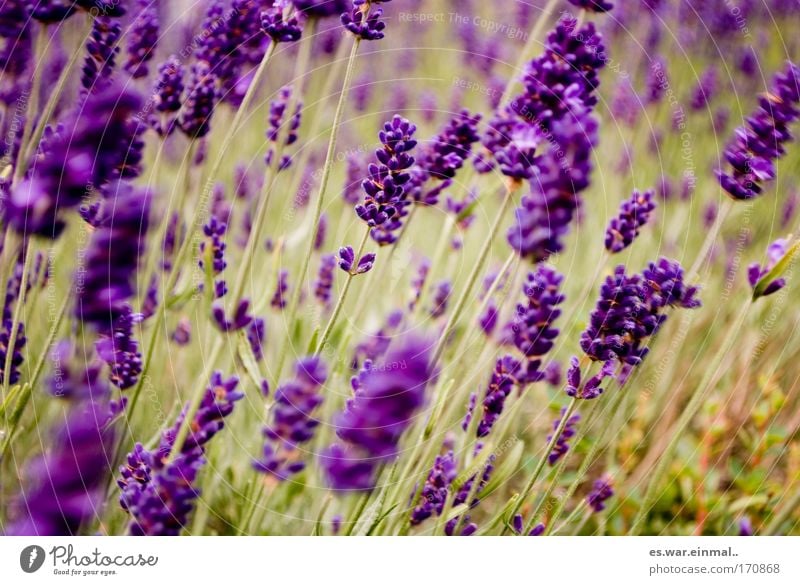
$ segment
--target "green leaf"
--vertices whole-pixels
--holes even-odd
[[[769,284],[782,276],[788,269],[800,249],[800,240],[797,240],[787,251],[784,255],[767,274],[760,279],[754,288],[752,300],[754,301],[761,297]]]

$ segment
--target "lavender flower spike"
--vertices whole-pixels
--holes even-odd
[[[655,208],[654,192],[649,190],[642,193],[635,189],[630,198],[622,202],[618,215],[611,220],[606,231],[605,242],[606,249],[612,253],[617,253],[628,247],[638,235],[641,228],[646,224]]]
[[[322,464],[329,484],[336,490],[369,490],[374,487],[378,467],[396,457],[400,440],[426,399],[426,387],[436,376],[430,360],[431,345],[423,339],[412,335],[406,335],[397,339],[381,364],[366,363],[357,381],[355,395],[346,405],[345,409],[334,420],[340,442],[333,444],[322,457]]]
[[[253,463],[254,469],[271,475],[280,480],[284,480],[304,469],[305,463],[299,459],[298,445],[311,439],[320,421],[314,417],[314,411],[324,401],[320,391],[327,378],[326,366],[319,357],[308,357],[298,361],[295,367],[295,378],[291,381],[279,386],[275,393],[275,403],[270,412],[271,420],[264,428],[265,442],[261,459]]]
[[[755,198],[762,192],[762,183],[774,179],[776,171],[773,162],[785,154],[784,144],[792,139],[788,126],[800,118],[800,68],[789,61],[785,71],[775,77],[771,91],[759,97],[759,106],[754,114],[747,118],[747,125],[737,129],[735,140],[725,149],[725,157],[731,168],[730,171],[717,170],[717,176],[722,187],[733,199],[744,200]]]

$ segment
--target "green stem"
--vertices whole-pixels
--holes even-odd
[[[24,241],[22,244],[22,252],[24,256],[19,292],[14,309],[8,342],[6,346],[6,353],[3,371],[2,397],[4,402],[9,391],[10,383],[10,374],[17,341],[23,308],[27,291],[27,283],[35,251],[34,241],[30,240],[26,248]]]
[[[51,92],[30,138],[25,145],[25,149],[20,151],[22,155],[15,171],[15,177],[19,178],[24,177],[36,148],[37,148],[46,127],[50,121],[66,86],[67,82],[72,76],[75,65],[82,56],[82,52],[77,47],[73,52],[69,61],[62,71]],[[88,27],[80,46],[82,46],[91,33],[91,19]]]
[[[715,356],[712,365],[706,369],[706,372],[701,382],[696,388],[671,434],[670,440],[660,457],[647,485],[644,498],[628,534],[633,535],[638,535],[648,514],[656,502],[656,491],[667,470],[673,454],[683,433],[699,410],[702,405],[708,391],[716,383],[718,371],[722,358],[728,355],[737,340],[737,334],[743,323],[752,303],[748,301],[742,308],[733,329],[727,334],[725,342]]]
[[[576,475],[567,490],[559,500],[557,507],[551,517],[545,534],[550,534],[553,530],[557,521],[561,516],[568,502],[574,494],[581,483],[584,479],[589,468],[594,461],[598,453],[604,444],[605,439],[611,427],[606,424],[598,437],[597,437],[588,453],[583,459]],[[625,393],[620,388],[609,404],[608,408],[613,414],[617,408]]]
[[[533,29],[529,34],[525,45],[520,53],[511,77],[505,88],[499,103],[499,108],[505,106],[510,98],[511,91],[515,88],[518,78],[518,74],[523,70],[526,63],[531,57],[538,38],[541,34],[548,21],[549,17],[557,4],[559,0],[549,0],[538,17]]]
[[[480,251],[465,285],[439,339],[432,362],[436,365],[441,357],[447,342],[463,311],[482,270],[505,214],[513,199],[513,194],[520,187],[515,183],[508,186],[503,201]]]
[[[190,431],[190,428],[198,411],[206,392],[206,386],[217,361],[224,347],[224,342],[225,336],[220,335],[216,338],[210,354],[205,361],[206,365],[202,373],[196,382],[193,395],[178,431],[171,450],[168,457],[168,462],[173,462],[182,449],[186,439]]]
[[[333,120],[327,150],[326,156],[315,206],[312,226],[306,250],[301,262],[300,269],[296,276],[296,286],[291,298],[287,319],[287,327],[291,331],[297,312],[301,295],[314,245],[314,236],[318,229],[325,196],[334,159],[339,128],[354,68],[355,59],[360,43],[360,37],[354,37],[352,48],[348,60],[342,87]],[[279,379],[287,356],[288,344],[284,342],[274,375],[275,380]]]
[[[573,397],[568,405],[559,423],[546,447],[526,485],[512,510],[510,517],[516,516],[538,480],[543,470],[548,459],[548,454],[551,453],[566,426],[569,419],[576,408],[578,403],[578,397]]]
[[[338,317],[342,309],[347,296],[348,291],[355,276],[355,265],[348,274],[343,288],[340,294],[334,309],[317,346],[315,353],[318,354],[323,351],[336,323]],[[367,241],[370,233],[371,228],[367,228],[361,241],[357,252],[355,256],[355,262],[357,263],[363,253]]]
[[[192,245],[192,227],[198,223],[200,216],[205,208],[201,201],[197,203],[191,223],[187,224],[187,229],[177,255],[173,260],[168,276],[162,291],[163,300],[161,305],[156,312],[155,319],[150,334],[140,376],[132,392],[127,411],[128,421],[132,419],[141,391],[150,369],[155,347],[157,345],[161,328],[166,320],[167,306],[169,298],[180,274],[180,269]],[[180,214],[183,210],[189,190],[190,172],[193,163],[196,141],[192,140],[188,146],[185,165],[182,170],[181,179],[177,182],[181,187],[181,191],[178,196],[178,204],[176,208]],[[163,219],[165,227],[169,221],[167,213]],[[153,257],[157,262],[158,254],[154,254]],[[156,246],[161,246],[161,242],[156,242]],[[144,286],[149,286],[149,282],[145,282]],[[120,436],[120,446],[122,441]]]
[[[50,354],[49,350],[53,345],[56,336],[63,322],[72,295],[67,295],[64,299],[57,313],[44,344],[44,350],[40,354],[34,367],[30,381],[23,388],[9,420],[10,424],[6,438],[3,446],[0,450],[0,460],[4,459],[15,435],[19,423],[22,415],[31,397],[33,390],[37,385],[40,376],[44,368],[44,362]]]

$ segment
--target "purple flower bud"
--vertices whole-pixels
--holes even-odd
[[[215,324],[221,332],[232,332],[237,331],[246,327],[252,322],[252,316],[248,313],[250,306],[249,300],[243,298],[239,303],[235,310],[232,319],[228,320],[225,314],[225,309],[222,301],[215,301],[212,306],[212,317]]]
[[[748,268],[748,281],[750,285],[754,290],[754,297],[758,292],[757,298],[770,295],[782,289],[786,284],[786,279],[782,277],[777,278],[763,285],[757,289],[759,282],[766,277],[779,261],[783,259],[789,248],[789,241],[786,239],[779,239],[769,245],[767,252],[767,262],[763,267],[757,263],[752,263]]]
[[[288,3],[286,0],[276,0],[271,8],[261,11],[261,27],[265,34],[271,38],[276,43],[281,43],[294,42],[300,39],[303,31],[295,14],[291,14],[287,19],[284,15],[284,11]]]
[[[346,29],[356,36],[368,41],[379,40],[384,37],[383,31],[386,25],[381,19],[383,12],[381,8],[377,8],[370,10],[370,3],[354,2],[351,11],[342,13],[340,18],[343,25]]]
[[[596,513],[600,512],[605,509],[605,502],[615,494],[610,480],[606,479],[598,479],[593,484],[592,489],[586,498],[587,503],[592,510]]]
[[[575,436],[577,425],[581,418],[579,414],[573,414],[567,421],[552,450],[548,455],[548,463],[552,466],[560,460],[568,451],[570,446],[568,441]],[[566,412],[566,408],[562,408],[560,417],[555,420],[552,426],[554,432],[558,429]],[[547,437],[548,442],[552,440],[552,434]]]

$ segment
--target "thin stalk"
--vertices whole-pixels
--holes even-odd
[[[672,432],[670,440],[660,457],[654,471],[650,476],[644,498],[628,534],[635,535],[639,533],[648,514],[654,504],[657,496],[656,491],[667,470],[668,465],[681,436],[701,407],[708,391],[717,382],[717,374],[722,358],[729,354],[737,339],[737,333],[744,321],[748,311],[752,304],[749,300],[742,308],[733,328],[726,337],[726,341],[714,357],[712,365],[708,368],[701,382],[694,391],[680,418]]]
[[[356,274],[351,270],[347,276],[343,287],[331,316],[321,337],[317,346],[315,353],[318,354],[323,351],[336,323],[338,317],[342,309],[352,282]],[[358,250],[355,256],[355,262],[358,262],[363,252],[370,233],[370,227],[365,232],[360,243]]]
[[[15,167],[12,181],[12,185],[17,184],[27,170],[28,140],[33,127],[33,121],[39,109],[39,98],[41,90],[42,72],[47,54],[47,27],[41,23],[35,37],[34,50],[35,67],[31,84],[31,90],[26,109],[26,116],[20,143],[20,158]]]
[[[223,139],[221,147],[206,181],[206,184],[213,185],[221,167],[225,155],[228,151],[231,143],[244,117],[247,113],[252,102],[263,79],[269,63],[277,45],[276,41],[272,40],[268,46],[249,86],[245,94]]]
[[[519,187],[514,182],[507,187],[503,201],[480,251],[465,285],[439,339],[432,362],[436,365],[441,357],[447,342],[464,309],[481,272],[504,216],[513,199],[513,195]]]
[[[22,243],[22,253],[24,254],[23,269],[21,276],[19,293],[16,302],[13,314],[9,335],[3,371],[2,397],[4,401],[9,391],[10,383],[10,373],[14,354],[14,350],[18,337],[23,308],[27,291],[27,282],[34,256],[36,255],[34,240],[30,240],[26,250],[25,242]]]
[[[128,420],[131,420],[145,380],[149,372],[155,348],[157,344],[162,324],[166,321],[166,316],[168,300],[176,283],[185,258],[192,245],[192,228],[198,221],[204,207],[198,202],[191,223],[187,224],[187,229],[177,255],[173,260],[166,282],[163,288],[163,302],[156,312],[155,321],[152,326],[142,366],[142,371],[132,392],[127,411]],[[186,161],[179,183],[181,190],[177,207],[179,214],[185,205],[189,189],[190,173],[197,143],[192,139],[187,149]],[[164,220],[165,224],[169,221],[165,216]],[[144,284],[149,287],[149,280]],[[157,261],[158,255],[153,255]],[[155,244],[160,246],[161,242]]]
[[[611,427],[606,424],[598,437],[597,437],[588,453],[583,459],[574,479],[563,496],[559,500],[559,502],[548,524],[545,535],[551,533],[557,520],[561,517],[567,503],[572,497],[583,480],[589,468],[594,461],[596,456],[603,446],[605,439]],[[622,399],[624,394],[621,387],[612,400],[608,407],[611,412],[614,412]]]
[[[49,349],[53,344],[56,336],[63,322],[70,299],[72,295],[67,295],[64,299],[59,309],[56,317],[48,333],[44,346],[45,350],[41,352],[34,367],[33,372],[29,381],[22,389],[19,397],[10,418],[10,426],[7,433],[4,445],[0,451],[0,461],[4,459],[15,435],[22,415],[31,397],[34,388],[37,387],[38,381],[44,368],[44,363],[49,355]]]
[[[297,284],[291,298],[287,320],[287,327],[291,330],[294,322],[314,245],[314,236],[318,229],[325,196],[334,160],[339,128],[354,68],[355,59],[360,43],[360,37],[354,37],[352,48],[348,59],[341,91],[334,116],[329,139],[326,156],[315,206],[312,226],[306,250],[301,262],[301,266],[296,276]],[[288,343],[284,343],[282,347],[275,372],[275,380],[279,379],[284,364],[287,356]]]
[[[718,235],[723,223],[729,214],[733,207],[733,199],[727,198],[722,205],[711,228],[708,232],[699,252],[694,262],[691,267],[687,272],[685,278],[688,281],[694,278],[697,274],[705,261],[712,246]]]
[[[578,401],[578,397],[573,397],[567,407],[544,452],[540,458],[534,471],[530,477],[517,502],[513,508],[510,516],[513,518],[519,511],[538,480],[544,468],[548,458],[548,454],[551,453],[566,426],[569,419],[577,407]]]
[[[175,458],[181,451],[188,435],[192,424],[205,394],[206,390],[206,386],[217,361],[224,347],[224,342],[225,336],[220,335],[216,337],[215,341],[210,354],[205,361],[206,365],[200,377],[198,378],[191,401],[176,435],[176,437],[168,457],[168,462],[173,462]]]
[[[45,104],[38,122],[34,128],[24,150],[20,151],[22,155],[15,171],[15,177],[23,177],[28,168],[32,156],[40,141],[46,127],[50,121],[66,86],[67,82],[72,76],[75,65],[82,56],[82,52],[77,48],[73,51],[69,61],[62,71]],[[83,37],[80,46],[82,46],[91,33],[91,20],[88,29]]]
[[[515,88],[518,78],[518,73],[523,69],[526,62],[530,59],[538,39],[547,23],[550,16],[559,0],[549,0],[538,17],[534,27],[529,34],[525,45],[520,53],[514,69],[501,97],[499,104],[499,109],[502,109],[507,103],[510,98],[511,91]]]

